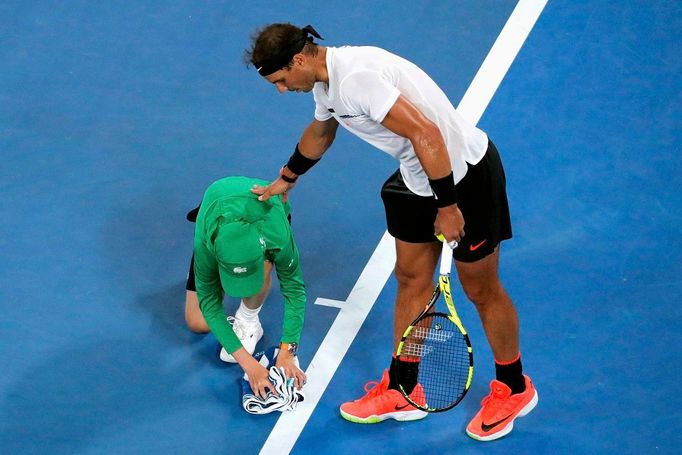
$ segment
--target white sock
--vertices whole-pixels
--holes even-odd
[[[239,306],[235,314],[235,317],[243,321],[252,323],[258,321],[259,319],[258,315],[263,305],[255,309],[250,309],[245,305],[243,301],[241,301]]]

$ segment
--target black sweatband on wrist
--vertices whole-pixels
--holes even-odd
[[[428,179],[431,188],[436,198],[436,204],[438,208],[449,206],[457,203],[457,193],[454,181],[453,172],[450,172],[450,174],[444,177],[437,179]]]
[[[283,180],[288,183],[294,183],[297,181],[298,177],[298,176],[292,177],[288,177],[285,173],[284,175],[283,168],[281,173],[280,171],[280,176],[282,179]],[[283,167],[287,167],[286,165]]]
[[[286,165],[287,168],[295,174],[302,175],[306,172],[317,163],[320,159],[311,159],[306,157],[300,152],[298,144],[296,144],[295,151],[289,159]]]

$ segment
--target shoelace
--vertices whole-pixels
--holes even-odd
[[[237,319],[233,316],[228,316],[227,319],[228,323],[231,324],[236,335],[240,340],[243,340],[251,334],[257,331],[258,322],[252,323],[247,322]]]
[[[364,399],[369,399],[380,395],[387,389],[387,385],[385,388],[382,383],[377,381],[370,381],[365,384],[364,389],[366,393]]]
[[[232,326],[236,336],[241,340],[245,337],[245,329],[241,323],[233,316],[228,316],[227,319],[228,323]]]
[[[494,416],[499,412],[508,404],[507,395],[502,387],[496,386],[492,386],[492,391],[488,396],[484,397],[481,403],[482,406],[485,410],[485,415],[490,416]]]

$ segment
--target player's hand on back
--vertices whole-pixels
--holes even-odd
[[[267,201],[270,197],[278,195],[283,195],[283,201],[287,196],[287,191],[294,187],[295,184],[290,183],[286,182],[280,177],[275,180],[267,186],[254,185],[251,190],[252,193],[259,195],[259,201]]]

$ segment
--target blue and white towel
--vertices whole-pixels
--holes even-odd
[[[248,377],[245,372],[242,381],[242,404],[245,410],[252,414],[267,414],[276,411],[284,412],[295,409],[298,403],[304,401],[304,394],[301,390],[295,389],[294,378],[287,378],[283,369],[275,366],[277,356],[279,349],[275,347],[271,347],[266,352],[261,354],[259,360],[257,353],[255,356],[264,367],[269,369],[269,378],[272,383],[276,393],[269,392],[265,399],[263,399],[254,394],[248,382]],[[298,359],[299,358],[295,357],[295,364],[299,366]]]

